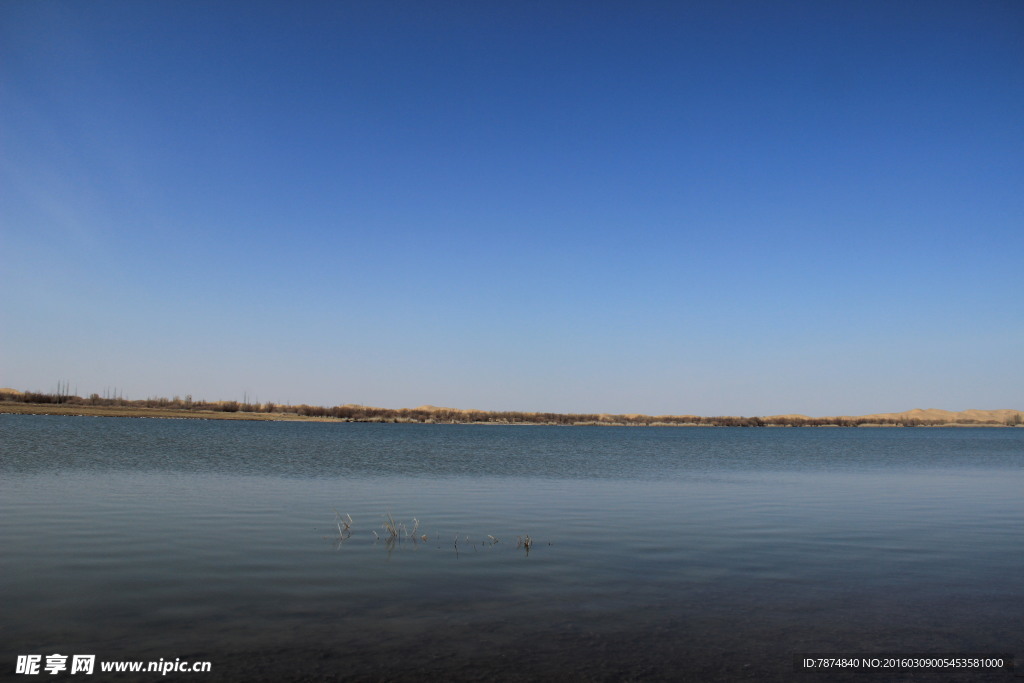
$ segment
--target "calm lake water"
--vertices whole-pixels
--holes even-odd
[[[0,415],[0,672],[17,680],[160,680],[160,674],[14,676],[17,654],[93,654],[104,660],[206,660],[213,669],[188,680],[933,680],[928,677],[794,672],[794,652],[1024,653],[1024,429],[789,429],[550,427],[230,422]],[[387,512],[428,540],[377,541]],[[1009,671],[943,675],[934,680],[1021,680]],[[334,511],[352,516],[351,537],[339,543]],[[528,553],[516,540],[528,534],[534,542]]]

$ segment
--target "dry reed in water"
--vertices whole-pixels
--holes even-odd
[[[336,523],[339,533],[339,539],[344,540],[351,536],[351,526],[353,522],[351,515],[346,514],[344,517],[336,509]]]
[[[405,540],[412,540],[414,544],[420,542],[428,542],[427,534],[417,535],[421,522],[416,518],[411,519],[413,524],[410,530],[406,524],[395,519],[391,512],[386,511],[381,529],[385,532],[383,536],[375,530],[370,530],[376,541],[383,540],[391,548]],[[352,527],[354,523],[352,516],[348,514],[343,515],[335,508],[335,522],[338,532],[336,540],[339,545],[353,535]],[[528,535],[517,536],[517,549],[522,548],[528,554],[534,546],[534,539]],[[486,540],[481,541],[481,546],[492,547],[499,543],[499,539],[487,533]],[[472,546],[476,551],[476,545],[467,534],[462,537],[463,544]],[[459,549],[460,534],[455,534],[453,541],[454,550],[458,555]]]

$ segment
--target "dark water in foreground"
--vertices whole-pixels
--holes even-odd
[[[213,671],[188,680],[1022,680],[1011,674],[824,675],[793,671],[794,652],[1011,652],[1024,657],[1024,429],[867,429],[583,428],[216,422],[0,415],[0,675],[17,680],[160,680],[159,673],[15,676],[18,654],[95,654],[98,660],[209,660]],[[375,540],[387,511],[428,539],[390,544]],[[338,544],[334,510],[353,516],[352,537]],[[532,551],[517,548],[516,537],[531,536]]]

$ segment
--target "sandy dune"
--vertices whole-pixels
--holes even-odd
[[[1022,411],[1007,409],[984,410],[972,409],[961,411],[951,411],[940,409],[932,408],[928,409],[915,409],[898,413],[888,413],[857,416],[861,419],[869,418],[886,419],[915,419],[931,421],[957,422],[976,421],[996,421],[1004,423],[1015,415],[1020,415],[1024,418]]]

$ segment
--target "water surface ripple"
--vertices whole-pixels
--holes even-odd
[[[194,680],[793,680],[792,655],[797,652],[1013,652],[1024,644],[1024,429],[809,429],[649,428],[224,422],[0,415],[0,641],[2,666],[12,675],[17,654],[94,653],[99,660],[209,659],[214,670]],[[392,544],[376,539],[386,512],[427,538]],[[334,510],[353,516],[352,536],[339,544]],[[1008,680],[999,671],[956,680]],[[117,680],[154,680],[154,674],[119,674]],[[528,534],[534,542],[529,554],[516,541]]]

